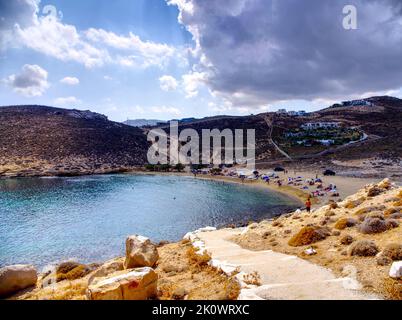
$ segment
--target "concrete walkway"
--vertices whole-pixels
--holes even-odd
[[[204,242],[206,250],[211,254],[213,259],[230,266],[238,266],[242,272],[250,273],[257,271],[261,277],[262,282],[262,286],[249,289],[243,289],[239,299],[249,300],[254,299],[275,300],[279,299],[296,300],[336,300],[377,299],[377,296],[365,294],[360,290],[361,286],[356,279],[352,267],[347,277],[343,278],[337,278],[330,270],[301,259],[297,257],[269,251],[252,251],[242,248],[233,242],[226,240],[235,235],[239,235],[241,231],[234,229],[226,229],[210,232],[203,232],[196,235]]]

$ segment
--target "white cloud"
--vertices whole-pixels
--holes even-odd
[[[104,78],[102,79],[109,81],[113,80],[114,79],[110,76],[106,75],[102,77]]]
[[[178,116],[182,113],[181,112],[178,108],[173,107],[161,106],[154,106],[156,107],[151,107],[151,109],[150,110],[155,113],[159,113],[170,114],[177,116]]]
[[[206,81],[206,73],[196,72],[191,72],[191,73],[183,75],[182,77],[183,81],[183,86],[184,90],[186,93],[186,97],[189,98],[195,97],[198,95],[200,86]]]
[[[2,16],[0,12],[0,42],[3,47],[26,47],[51,57],[64,61],[74,61],[90,68],[102,66],[106,64],[118,64],[122,66],[145,68],[152,66],[164,67],[173,60],[180,62],[184,59],[182,51],[166,44],[143,40],[131,32],[126,36],[116,34],[107,30],[91,28],[87,30],[78,30],[74,25],[66,24],[61,21],[62,13],[52,6],[53,10],[46,15],[40,15],[38,7],[39,0],[18,0],[17,2],[11,1],[13,5],[4,6],[10,13],[11,18],[4,23],[1,20]],[[23,16],[18,12],[24,12]]]
[[[12,74],[7,78],[3,80],[7,84],[14,89],[14,91],[25,96],[29,97],[42,96],[45,91],[49,88],[49,84],[47,80],[48,76],[48,72],[39,66],[26,64],[22,68],[21,72],[18,74]]]
[[[165,75],[159,78],[160,85],[160,88],[164,91],[172,91],[177,89],[178,85],[177,81],[174,77],[167,75]]]
[[[14,46],[15,39],[13,27],[17,24],[23,27],[29,26],[33,24],[37,21],[37,14],[39,10],[39,0],[24,0],[12,1],[2,0],[0,3],[0,51],[5,48],[9,46]]]
[[[75,26],[64,24],[58,19],[52,16],[41,16],[31,27],[23,28],[16,24],[16,34],[19,42],[24,46],[47,55],[63,61],[74,61],[83,64],[89,68],[102,65],[110,59],[108,52],[102,49],[98,49],[82,39]]]
[[[82,101],[73,96],[69,96],[71,97],[60,97],[54,100],[55,105],[62,106],[69,105],[80,104],[81,102]]]
[[[78,85],[80,82],[78,78],[74,77],[66,77],[60,80],[60,82],[64,84],[74,86],[74,85]]]
[[[159,66],[165,65],[176,53],[176,49],[166,44],[158,43],[150,41],[144,41],[131,32],[126,36],[118,35],[112,32],[107,31],[103,29],[97,29],[91,28],[85,32],[87,39],[93,43],[107,46],[111,48],[119,50],[120,54],[117,58],[117,62],[124,66],[133,66],[146,67],[154,65]]]

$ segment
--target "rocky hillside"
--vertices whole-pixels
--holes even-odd
[[[88,111],[69,110],[42,106],[10,106],[12,107],[0,107],[0,175],[72,175],[86,173],[99,173],[120,171],[133,166],[145,164],[148,144],[142,130],[108,120],[105,116]]]
[[[394,97],[383,96],[381,97],[373,97],[365,100],[372,102],[373,106],[357,107],[341,107],[337,106],[323,110],[318,113],[319,118],[325,120],[337,120],[347,123],[352,126],[358,126],[368,134],[370,139],[364,144],[345,150],[337,155],[340,158],[356,158],[368,156],[372,157],[379,155],[387,158],[398,157],[402,157],[402,141],[400,138],[402,134],[402,100]]]
[[[194,129],[201,134],[201,129],[256,129],[256,163],[267,164],[289,159],[271,142],[274,141],[281,150],[286,152],[293,160],[307,162],[311,160],[317,163],[317,158],[321,160],[346,159],[360,159],[364,157],[400,158],[402,154],[402,141],[400,137],[402,133],[402,99],[386,97],[373,97],[366,100],[372,104],[371,106],[349,106],[335,105],[329,108],[302,116],[292,116],[288,114],[272,113],[266,113],[241,117],[225,116],[207,118],[188,123],[180,123],[180,130],[188,128]],[[330,147],[320,146],[291,146],[285,137],[290,130],[294,130],[309,122],[337,122],[346,128],[356,128],[367,135],[367,140],[345,147],[334,146]],[[163,126],[165,130],[169,126]]]

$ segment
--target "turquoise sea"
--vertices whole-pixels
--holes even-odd
[[[32,178],[0,180],[0,266],[21,263],[33,264],[39,267],[69,259],[75,259],[83,263],[99,262],[124,254],[125,239],[128,235],[139,234],[146,236],[157,242],[163,240],[175,241],[181,239],[186,232],[207,226],[219,227],[233,223],[239,223],[267,218],[290,211],[300,206],[296,200],[268,190],[236,184],[196,179],[190,177],[135,175],[107,175],[70,178]]]

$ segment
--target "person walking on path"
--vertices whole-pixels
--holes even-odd
[[[312,205],[310,197],[309,197],[306,202],[306,204],[305,202],[307,212],[310,213],[311,211],[311,205]]]

